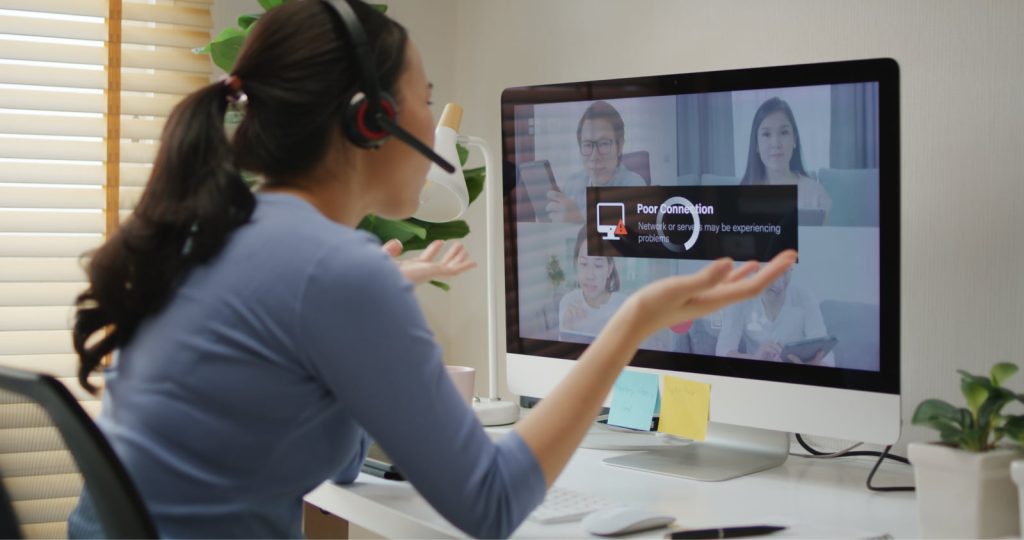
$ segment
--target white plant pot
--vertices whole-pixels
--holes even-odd
[[[1011,462],[1011,476],[1017,485],[1018,491],[1018,499],[1020,504],[1024,506],[1024,460],[1020,459]],[[1021,509],[1019,516],[1020,518],[1021,531],[1024,532],[1024,509]]]
[[[1001,448],[987,452],[969,452],[933,443],[909,443],[908,454],[914,469],[920,531],[922,538],[975,538],[1018,537],[1021,529],[1018,493],[1010,475],[1010,463],[1024,456],[1017,449]]]

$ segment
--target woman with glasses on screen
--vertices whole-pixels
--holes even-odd
[[[645,186],[646,182],[641,176],[625,168],[621,163],[625,139],[625,131],[623,119],[617,110],[605,101],[597,101],[590,105],[579,120],[576,134],[583,170],[572,175],[562,184],[561,191],[549,191],[547,209],[550,221],[580,223],[586,221],[586,187],[622,187]]]
[[[799,130],[792,110],[787,102],[777,97],[773,97],[764,102],[755,113],[751,129],[747,165],[741,185],[798,185],[798,208],[802,210],[815,210],[826,213],[832,208],[832,202],[827,192],[818,180],[812,177],[805,171],[802,158]]]
[[[412,281],[428,277],[404,274],[373,237],[355,227],[369,214],[401,219],[415,212],[430,161],[422,152],[393,137],[372,150],[356,144],[349,108],[366,90],[351,39],[335,9],[323,2],[292,0],[265,13],[246,40],[231,76],[187,95],[167,119],[149,183],[131,217],[88,258],[88,287],[78,298],[73,341],[80,360],[79,382],[95,392],[88,376],[103,369],[106,382],[98,425],[134,482],[162,538],[301,538],[301,498],[323,481],[354,482],[372,437],[434,509],[471,537],[507,537],[540,502],[574,452],[619,373],[645,336],[679,320],[694,318],[756,294],[795,259],[785,253],[766,271],[718,260],[696,274],[657,281],[631,296],[554,392],[506,436],[492,442],[454,386],[414,294]],[[400,114],[390,120],[429,147],[434,143],[430,85],[419,52],[402,27],[362,1],[346,1],[364,31],[380,87],[390,93]],[[101,494],[87,486],[68,524],[71,537],[102,537],[90,500]],[[244,104],[244,117],[230,140],[225,136],[224,117],[229,103]],[[242,179],[241,169],[260,173],[266,180],[255,194]],[[104,370],[101,359],[116,351],[112,365]]]

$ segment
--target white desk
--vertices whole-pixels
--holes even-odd
[[[600,460],[623,452],[579,449],[557,482],[557,485],[598,495],[616,502],[655,510],[676,516],[678,529],[761,524],[784,525],[790,528],[771,537],[836,538],[863,538],[886,534],[899,538],[918,536],[915,496],[909,492],[880,493],[868,491],[864,482],[876,458],[861,457],[826,460],[792,457],[781,467],[725,482],[708,483],[634,471],[607,465]],[[437,538],[465,536],[430,507],[408,483],[389,481],[362,473],[353,485],[341,486],[326,482],[306,496],[306,501],[330,513],[389,538]],[[526,520],[512,536],[522,538],[575,538],[587,536],[578,522],[553,525],[540,525]],[[913,485],[912,471],[909,466],[887,461],[880,469],[874,480],[875,485]],[[632,535],[638,537],[662,538],[666,529]]]

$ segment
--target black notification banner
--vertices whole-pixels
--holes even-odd
[[[709,260],[724,257],[743,261],[750,260],[767,261],[783,250],[798,248],[797,186],[701,186],[693,187],[669,186],[587,188],[587,220],[588,254],[594,256]]]

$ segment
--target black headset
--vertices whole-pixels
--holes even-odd
[[[321,0],[336,13],[348,33],[359,72],[361,82],[357,91],[350,100],[344,115],[344,130],[349,139],[357,146],[369,149],[378,148],[388,140],[392,135],[428,158],[449,173],[454,172],[455,167],[435,152],[428,146],[398,125],[398,112],[397,103],[391,95],[381,89],[371,57],[367,38],[354,11],[346,0]]]

